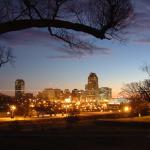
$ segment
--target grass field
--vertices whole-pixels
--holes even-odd
[[[1,122],[0,125],[0,145],[1,149],[27,149],[40,150],[49,149],[53,150],[57,149],[74,150],[103,150],[107,149],[114,150],[149,150],[150,144],[150,117],[133,118],[115,119],[104,119],[96,117],[91,118],[83,118],[78,121],[72,123],[68,122],[64,119],[46,119],[30,121],[23,121]]]

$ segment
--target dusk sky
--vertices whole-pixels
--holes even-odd
[[[0,68],[0,93],[7,93],[13,96],[14,92],[8,90],[14,90],[15,79],[24,79],[25,82],[26,92],[30,92],[30,90],[42,90],[45,88],[52,88],[69,89],[71,90],[75,88],[80,89],[84,89],[87,82],[87,79],[90,72],[96,73],[99,79],[99,86],[101,87],[106,86],[112,88],[113,93],[113,97],[116,97],[118,92],[119,92],[125,83],[136,81],[140,81],[148,78],[146,73],[142,72],[141,67],[144,64],[150,64],[150,1],[146,0],[134,0],[133,3],[135,11],[135,15],[132,23],[128,27],[124,33],[127,31],[127,33],[120,36],[126,40],[122,42],[115,40],[107,41],[109,40],[98,40],[91,37],[87,38],[100,48],[89,51],[77,50],[73,51],[64,46],[63,42],[59,41],[54,38],[50,37],[49,33],[44,30],[34,29],[30,29],[17,32],[13,32],[1,35],[0,38],[0,43],[6,46],[11,47],[13,51],[13,55],[16,56],[16,61],[14,65],[7,64]]]

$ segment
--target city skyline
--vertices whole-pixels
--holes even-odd
[[[54,38],[50,37],[49,33],[44,29],[31,29],[3,34],[0,38],[0,44],[7,46],[12,48],[14,56],[16,56],[16,61],[14,66],[7,64],[0,68],[0,91],[10,90],[14,90],[14,81],[19,78],[23,78],[27,82],[26,90],[41,90],[45,88],[51,87],[65,89],[73,89],[75,88],[80,89],[84,89],[84,83],[86,83],[86,77],[90,72],[94,72],[98,74],[102,86],[108,86],[112,89],[113,97],[116,97],[120,90],[123,85],[130,82],[139,81],[143,80],[148,77],[143,71],[142,73],[141,66],[144,64],[150,64],[149,58],[150,52],[149,48],[150,44],[149,39],[149,24],[150,18],[148,14],[149,10],[149,2],[145,0],[141,1],[133,1],[135,12],[136,19],[128,26],[126,34],[121,36],[121,38],[126,38],[128,41],[120,43],[120,41],[98,40],[90,36],[86,36],[81,33],[81,36],[88,39],[98,47],[98,50],[96,47],[92,50],[71,50],[63,45],[65,44],[59,41]],[[143,10],[139,9],[142,5],[145,9]],[[11,95],[11,91],[7,94]]]
[[[78,59],[78,58],[66,60],[49,60],[43,56],[47,54],[42,54],[40,65],[41,71],[38,70],[39,65],[36,64],[41,55],[38,55],[32,65],[24,59],[28,58],[23,58],[23,56],[16,56],[17,58],[15,65],[15,67],[13,67],[8,64],[2,67],[0,71],[1,73],[0,81],[1,83],[0,90],[14,90],[13,83],[17,78],[21,78],[25,79],[28,84],[29,85],[25,88],[29,90],[32,89],[40,90],[46,87],[52,87],[56,88],[60,87],[63,89],[67,88],[71,89],[76,88],[80,89],[84,89],[84,84],[86,81],[86,77],[89,72],[96,72],[98,75],[101,82],[102,86],[110,86],[113,90],[113,97],[116,97],[121,87],[126,83],[130,82],[143,80],[148,77],[140,68],[144,63],[149,63],[148,58],[149,53],[148,46],[141,45],[141,47],[145,47],[145,54],[140,50],[140,46],[136,49],[131,52],[131,56],[127,61],[127,55],[122,50],[120,52],[125,54],[126,58],[121,57],[117,56],[120,51],[115,51],[110,54],[106,55],[106,54],[96,56],[94,53],[93,56],[89,56],[85,58]],[[124,47],[124,51],[126,51],[126,46],[120,44],[120,47]],[[27,60],[31,61],[32,57],[30,55]],[[121,64],[121,58],[123,58],[123,62]],[[125,75],[127,70],[128,77]],[[72,79],[69,77],[71,72]],[[99,66],[94,64],[98,62]],[[115,72],[114,70],[119,70],[119,72]],[[28,54],[25,50],[23,53]],[[139,54],[135,56],[135,53],[140,53]],[[14,52],[14,55],[19,54]],[[109,64],[106,63],[109,59]],[[56,69],[59,67],[60,71]],[[34,52],[31,52],[32,56]],[[133,57],[134,61],[131,61]],[[104,60],[107,58],[108,60]],[[53,66],[57,66],[56,68]],[[88,61],[89,58],[89,63]]]
[[[84,89],[79,89],[75,88],[71,89],[67,89],[68,88],[61,89],[61,87],[46,87],[43,89],[37,90],[31,89],[29,90],[25,88],[26,81],[25,83],[24,79],[16,79],[14,85],[14,90],[3,90],[5,91],[1,90],[0,92],[3,92],[1,93],[0,94],[6,94],[10,92],[11,92],[13,93],[9,96],[21,97],[20,96],[22,97],[24,94],[28,93],[26,94],[30,93],[35,94],[33,95],[37,96],[39,92],[43,92],[44,90],[51,89],[59,89],[63,91],[64,93],[67,90],[69,90],[71,93],[71,91],[73,92],[75,90],[83,91],[87,91],[90,90],[88,91],[94,90],[94,91],[96,90],[99,94],[99,90],[102,88],[110,88],[108,87],[103,87],[99,86],[99,82],[100,84],[98,77],[96,73],[91,72],[91,74],[90,72],[87,78],[87,83],[85,83],[85,85]]]

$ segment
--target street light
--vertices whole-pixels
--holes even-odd
[[[124,112],[128,113],[128,111],[129,113],[131,108],[129,106],[125,106],[124,108]]]
[[[15,105],[11,105],[10,108],[11,114],[11,118],[14,118],[14,113],[16,109],[16,106]]]

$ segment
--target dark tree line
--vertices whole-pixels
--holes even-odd
[[[124,85],[124,88],[123,86],[121,94],[124,98],[125,97],[131,100],[131,104],[133,108],[133,111],[136,113],[145,113],[149,110],[150,106],[150,79],[145,79],[144,81],[134,82]],[[143,68],[142,66],[142,70],[145,72],[150,76],[150,66],[146,65],[145,64]]]
[[[137,98],[145,101],[150,102],[150,79],[145,79],[144,81],[134,82],[124,85],[124,88],[123,86],[121,94],[125,96],[123,97],[128,97],[132,99],[136,98],[137,100]],[[143,66],[142,67],[142,71],[146,72],[150,78],[150,67],[149,65],[145,65]]]
[[[121,93],[125,96],[123,97],[127,97],[131,99],[141,99],[141,100],[150,102],[150,80],[148,79],[146,79],[146,80],[138,82],[133,82],[125,85],[123,89],[122,87],[122,91]]]

